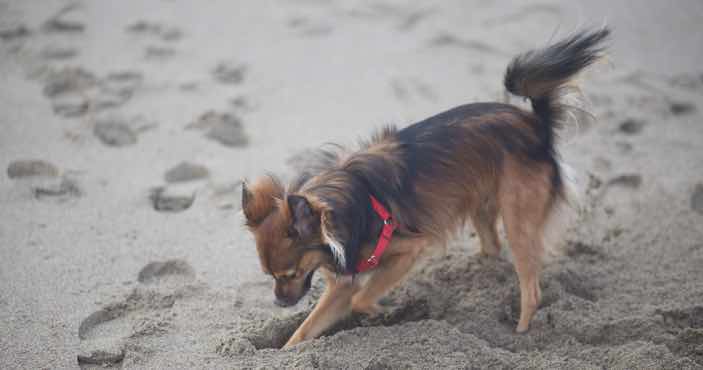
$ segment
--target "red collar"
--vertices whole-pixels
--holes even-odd
[[[374,210],[383,221],[384,224],[375,249],[369,258],[365,260],[359,261],[356,268],[358,273],[366,271],[377,266],[379,262],[379,259],[390,242],[393,234],[397,226],[394,222],[391,214],[374,196],[370,195],[371,204]]]

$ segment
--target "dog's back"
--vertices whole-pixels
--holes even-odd
[[[493,103],[476,103],[459,106],[399,130],[393,127],[386,127],[359,151],[341,159],[334,171],[328,172],[302,188],[308,190],[328,188],[330,196],[341,189],[329,188],[331,178],[345,177],[344,184],[359,182],[362,193],[358,198],[363,202],[368,192],[383,200],[397,215],[403,230],[428,236],[442,242],[470,218],[495,218],[501,209],[504,216],[511,203],[521,202],[514,198],[525,192],[528,199],[539,198],[544,205],[529,208],[535,223],[542,225],[553,206],[565,196],[564,184],[554,145],[555,132],[569,111],[560,98],[566,88],[573,88],[570,81],[576,74],[596,60],[601,50],[599,45],[609,34],[607,28],[596,32],[579,34],[542,50],[532,51],[514,58],[507,70],[504,82],[506,89],[516,95],[530,99],[533,109],[528,111],[509,104]]]

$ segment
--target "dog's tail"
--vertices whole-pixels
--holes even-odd
[[[555,131],[573,118],[577,123],[582,123],[585,113],[588,118],[592,118],[585,110],[580,91],[574,82],[576,75],[603,56],[605,49],[604,43],[611,33],[607,27],[597,30],[583,31],[545,48],[527,52],[514,58],[507,68],[504,79],[505,88],[512,94],[529,99],[534,113],[539,119],[538,133],[545,148],[554,155],[554,143]],[[578,215],[581,193],[578,179],[572,171],[568,171],[568,166],[557,163],[556,176],[560,189],[557,193],[561,195],[560,199],[552,203],[552,208],[544,226],[545,248],[548,252],[546,257],[553,257],[561,254],[563,245],[561,238]]]
[[[533,50],[517,56],[510,63],[507,68],[504,79],[504,85],[507,91],[515,95],[527,98],[531,101],[533,110],[540,120],[545,130],[544,134],[545,144],[552,148],[555,128],[559,128],[573,113],[583,113],[580,102],[567,102],[564,95],[578,89],[572,81],[578,73],[602,57],[605,49],[603,42],[607,40],[611,31],[606,27],[594,31],[581,31],[570,37],[542,49]]]

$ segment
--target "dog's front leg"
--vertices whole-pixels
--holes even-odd
[[[402,254],[387,256],[385,261],[374,271],[366,284],[362,286],[358,292],[353,295],[352,302],[352,310],[355,312],[364,313],[374,317],[382,311],[376,302],[397,285],[406,277],[416,260],[419,252],[419,248],[411,249],[415,246],[411,244],[407,247],[408,251]]]
[[[326,288],[319,301],[313,310],[301,325],[290,338],[283,348],[288,348],[303,341],[317,337],[339,320],[348,315],[351,311],[351,298],[355,290],[355,286],[351,278],[345,277],[338,279],[330,273],[325,275]]]

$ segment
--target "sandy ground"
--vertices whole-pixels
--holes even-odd
[[[698,1],[591,1],[580,4],[553,2],[436,1],[432,2],[200,1],[0,1],[0,194],[0,369],[119,367],[132,368],[558,368],[588,369],[703,368],[703,31],[703,4]],[[383,302],[390,312],[379,320],[353,316],[325,336],[284,351],[277,349],[309,310],[322,288],[317,280],[311,296],[292,309],[274,307],[270,280],[260,272],[252,239],[242,226],[238,181],[271,171],[289,175],[299,153],[328,141],[351,143],[384,122],[405,125],[461,103],[502,98],[501,76],[510,56],[586,25],[599,25],[606,21],[615,29],[611,58],[586,76],[584,87],[599,122],[584,130],[573,130],[560,145],[564,159],[579,171],[584,199],[579,221],[566,237],[565,255],[548,265],[543,278],[544,301],[527,335],[512,334],[518,312],[518,291],[508,252],[499,261],[476,258],[477,240],[469,231]]]

